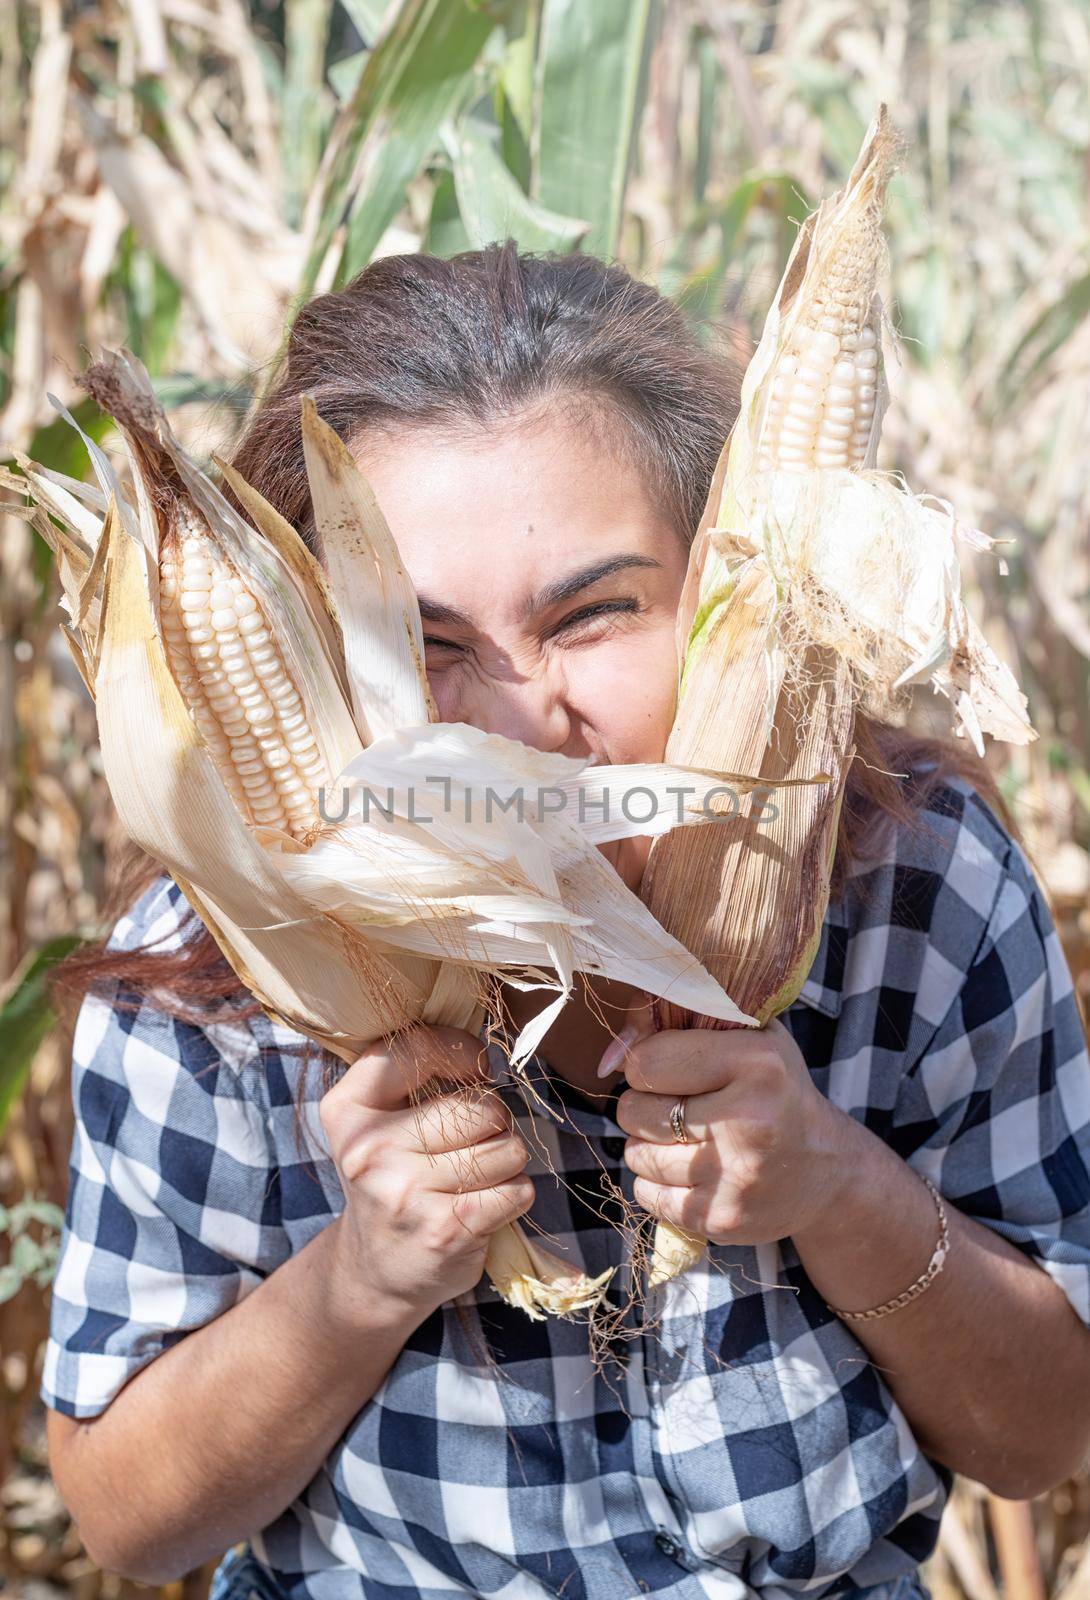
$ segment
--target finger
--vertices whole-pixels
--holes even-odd
[[[635,1043],[654,1034],[656,1030],[653,997],[641,990],[635,990],[620,1020],[620,1025],[614,1037],[604,1050],[597,1071],[598,1077],[603,1079],[614,1075],[622,1070],[628,1052]]]
[[[516,1135],[505,1135],[476,1145],[469,1149],[450,1152],[426,1158],[428,1164],[423,1182],[432,1192],[467,1193],[493,1187],[512,1180],[523,1172],[529,1160],[529,1153],[523,1141]]]
[[[425,1084],[437,1078],[459,1083],[485,1083],[489,1081],[487,1050],[480,1040],[463,1030],[417,1024],[369,1045],[328,1093],[375,1111],[388,1111],[408,1106]]]
[[[534,1186],[532,1180],[524,1176],[520,1176],[491,1188],[455,1194],[452,1204],[456,1215],[470,1234],[479,1239],[486,1239],[530,1209],[534,1199]]]
[[[631,1047],[624,1063],[625,1076],[632,1089],[663,1095],[689,1097],[718,1090],[767,1059],[768,1045],[760,1030],[735,1028],[713,1029],[694,1028],[683,1030],[666,1030],[639,1041]]]
[[[669,1117],[679,1098],[684,1098],[683,1117],[689,1143],[696,1144],[711,1139],[713,1126],[725,1116],[724,1091],[684,1096],[655,1094],[627,1088],[617,1100],[616,1119],[622,1130],[634,1137],[660,1144],[683,1143],[677,1140]]]
[[[627,1166],[636,1175],[664,1185],[681,1188],[693,1188],[708,1172],[709,1154],[714,1155],[712,1147],[705,1145],[657,1144],[631,1139],[626,1142],[624,1157]]]
[[[485,1089],[479,1092],[472,1090],[446,1095],[392,1114],[398,1121],[405,1148],[414,1152],[432,1155],[468,1148],[498,1135],[513,1132],[515,1118],[495,1090]]]
[[[663,1185],[639,1176],[634,1182],[633,1193],[636,1202],[657,1219],[699,1237],[707,1237],[707,1207],[703,1190]]]

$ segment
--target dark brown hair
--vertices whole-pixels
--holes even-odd
[[[653,495],[682,535],[690,540],[699,522],[719,452],[738,412],[740,377],[737,359],[702,342],[697,330],[671,302],[621,269],[589,256],[524,256],[510,243],[443,259],[421,255],[389,256],[370,265],[342,291],[319,296],[301,308],[292,327],[284,370],[234,452],[233,465],[306,537],[310,530],[310,509],[301,442],[299,397],[310,392],[322,417],[349,443],[372,429],[485,427],[549,403],[574,401],[597,411],[616,447],[638,464]],[[922,737],[861,715],[837,840],[832,893],[839,893],[878,818],[917,828],[934,788],[953,775],[969,780],[1013,834],[1018,832],[990,771],[973,753],[948,740]],[[171,951],[107,951],[97,944],[70,956],[57,975],[69,1000],[112,980],[181,1014],[199,1013],[240,995],[239,983],[195,918],[192,938]],[[156,866],[140,856],[121,873],[106,915],[119,915],[158,874]]]

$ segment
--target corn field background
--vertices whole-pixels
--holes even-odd
[[[1004,540],[1007,572],[969,564],[977,613],[1027,691],[1038,743],[990,754],[1050,897],[1087,1014],[1090,982],[1090,0],[425,0],[0,0],[0,460],[19,449],[62,471],[84,473],[84,447],[49,406],[51,391],[109,448],[107,425],[75,382],[91,352],[125,343],[143,359],[186,441],[201,454],[226,447],[269,375],[298,298],[347,279],[374,255],[422,248],[442,255],[512,234],[523,247],[613,254],[744,346],[760,327],[800,217],[844,176],[877,102],[886,100],[907,144],[889,207],[891,321],[901,340],[882,460]],[[86,1600],[140,1589],[90,1562],[48,1476],[37,1387],[71,1134],[66,1036],[49,1015],[42,982],[48,963],[96,927],[118,841],[95,751],[93,712],[62,646],[47,552],[25,522],[0,514],[0,1274],[0,1590],[30,1600],[71,1592]],[[959,1479],[927,1577],[936,1600],[1090,1598],[1090,1475],[1030,1504],[999,1501]],[[173,1597],[204,1597],[212,1566],[167,1587]],[[922,727],[946,727],[930,695],[913,710]],[[149,1468],[171,1442],[148,1440]]]

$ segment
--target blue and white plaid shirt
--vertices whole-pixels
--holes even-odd
[[[274,1523],[252,1532],[253,1552],[293,1600],[440,1600],[455,1594],[501,1600],[615,1600],[649,1593],[670,1600],[849,1595],[901,1600],[925,1594],[917,1567],[932,1551],[952,1475],[921,1452],[908,1421],[848,1326],[827,1310],[787,1239],[755,1248],[713,1247],[708,1263],[648,1298],[656,1333],[631,1322],[626,1366],[595,1370],[584,1325],[531,1321],[482,1282],[472,1298],[500,1372],[485,1369],[454,1306],[442,1306],[415,1333],[373,1399],[351,1420],[317,1475]],[[799,1000],[783,1015],[822,1093],[872,1130],[961,1209],[1023,1249],[1055,1280],[1084,1324],[1090,1321],[1090,1066],[1067,963],[1026,857],[970,786],[953,780],[935,793],[922,839],[893,827],[827,914],[818,955]],[[238,1302],[340,1212],[344,1199],[317,1114],[319,1073],[310,1071],[303,1161],[294,1133],[299,1037],[266,1021],[191,1027],[145,1005],[133,1015],[94,998],[84,1004],[74,1045],[71,1185],[41,1391],[46,1404],[77,1418],[99,1415],[127,1380],[169,1346]],[[632,1198],[620,1129],[536,1059],[530,1069],[557,1116],[535,1121],[560,1185],[536,1153],[534,1221],[592,1275],[621,1262],[621,1240],[601,1215],[602,1169]],[[183,903],[165,880],[141,900],[113,937],[123,947],[171,937]],[[527,1113],[500,1046],[490,1046],[494,1075],[527,1134]]]

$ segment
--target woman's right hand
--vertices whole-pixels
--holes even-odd
[[[476,1036],[458,1029],[417,1025],[392,1041],[378,1041],[364,1052],[320,1101],[319,1116],[345,1191],[346,1208],[336,1224],[346,1282],[339,1286],[348,1304],[373,1317],[377,1302],[402,1316],[407,1310],[422,1320],[441,1303],[473,1287],[481,1277],[490,1236],[528,1210],[534,1196],[533,1182],[523,1175],[529,1156],[502,1101],[489,1087],[486,1052]],[[423,1088],[434,1077],[451,1086],[438,1095]]]

